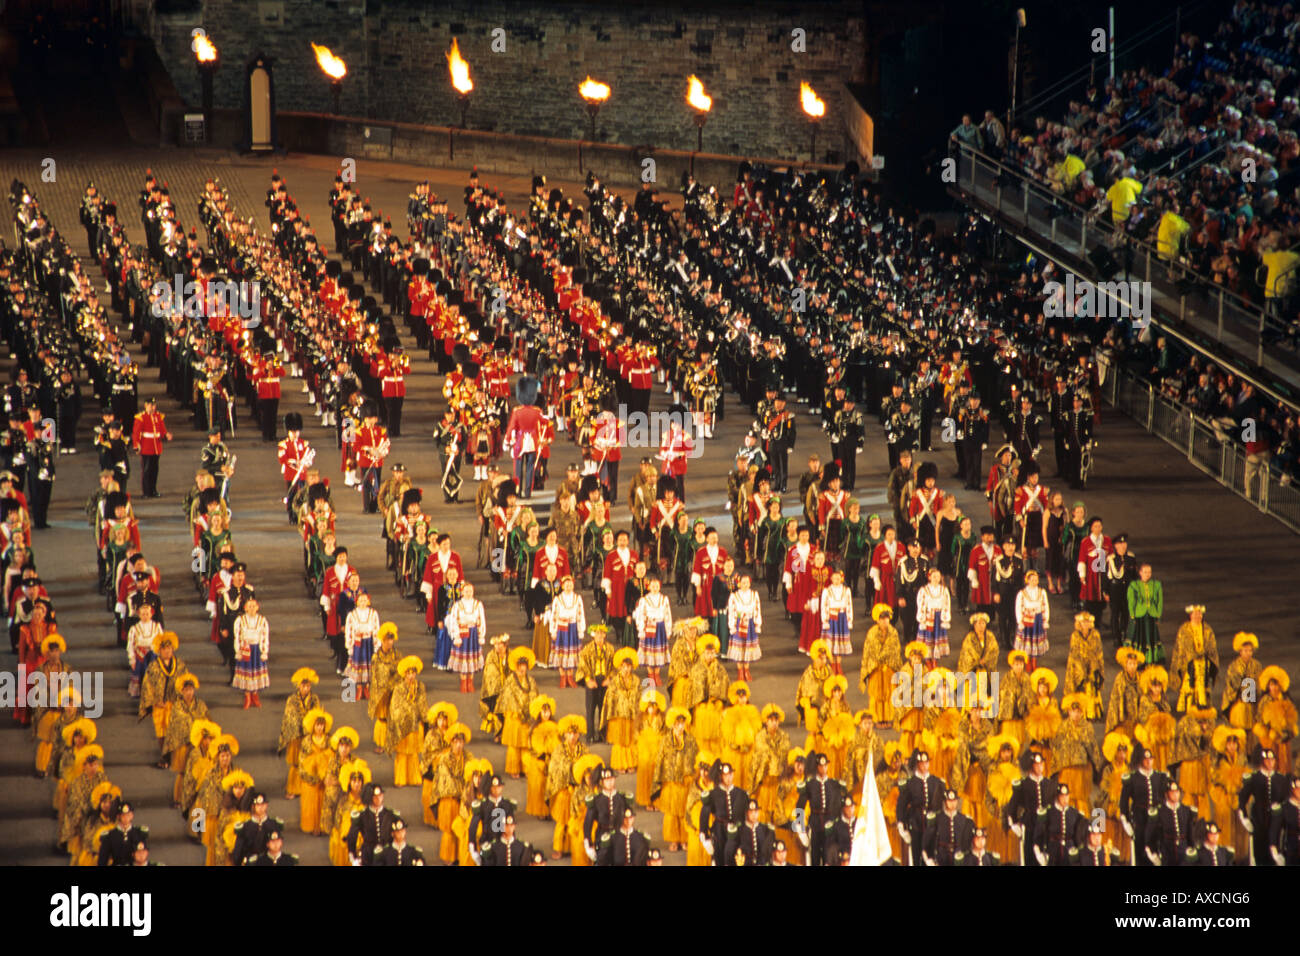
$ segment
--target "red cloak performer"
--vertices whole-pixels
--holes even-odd
[[[716,612],[712,603],[712,579],[722,573],[724,563],[728,556],[726,549],[718,545],[707,545],[696,552],[692,569],[691,580],[696,589],[694,611],[697,616],[711,618]]]
[[[606,556],[602,577],[602,588],[607,592],[606,617],[623,619],[629,615],[631,610],[626,607],[625,595],[627,582],[634,575],[637,556],[629,549],[625,547],[616,549]],[[615,635],[616,640],[622,635]]]
[[[425,613],[427,626],[436,630],[440,623],[437,613],[438,595],[441,587],[445,581],[448,570],[454,568],[458,573],[458,581],[465,581],[460,555],[449,547],[444,551],[440,540],[437,549],[432,552],[426,560],[422,578],[421,591],[425,596],[427,604]]]
[[[907,552],[902,544],[896,539],[877,544],[873,552],[869,573],[876,590],[876,603],[884,603],[895,609],[899,606],[896,594],[896,577],[898,564]]]
[[[341,568],[336,564],[327,569],[323,577],[321,600],[321,606],[326,610],[326,634],[335,635],[342,633],[343,624],[338,617],[338,598],[346,586],[346,580],[353,570],[349,564]]]
[[[1081,583],[1079,598],[1085,602],[1104,602],[1106,593],[1106,560],[1113,552],[1112,542],[1110,537],[1099,532],[1083,539],[1080,546],[1078,566],[1078,572]],[[1089,522],[1090,528],[1095,523],[1100,524],[1099,520],[1094,518]]]
[[[810,543],[798,543],[787,551],[784,565],[783,580],[787,589],[786,608],[791,615],[803,614],[812,595],[812,582],[808,574],[813,564],[813,556],[818,549]]]

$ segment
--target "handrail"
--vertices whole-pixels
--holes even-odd
[[[1125,366],[1114,361],[1114,356],[1100,355],[1108,369],[1102,385],[1102,394],[1112,407],[1129,417],[1147,432],[1155,435],[1186,456],[1190,464],[1265,513],[1269,514],[1293,532],[1300,533],[1300,491],[1266,464],[1253,492],[1245,486],[1245,469],[1247,458],[1242,447],[1235,441],[1223,442],[1215,425],[1185,404],[1160,394],[1152,383],[1142,378]],[[1171,426],[1180,420],[1185,420],[1188,433],[1186,439],[1174,435]],[[1121,382],[1125,384],[1124,393],[1136,393],[1137,401],[1121,393]],[[1162,410],[1158,422],[1156,412],[1158,407]],[[1208,454],[1197,455],[1198,447]],[[1207,464],[1206,458],[1218,458]]]
[[[1057,206],[1064,206],[1075,211],[1081,217],[1091,217],[1087,227],[1101,231],[1117,232],[1114,226],[1097,218],[1092,209],[1087,209],[1064,196],[1054,192],[1024,171],[1007,165],[980,150],[959,141],[957,145],[959,151],[967,153],[997,170],[999,176],[1009,175],[1019,180],[1026,187],[1043,196]],[[1254,315],[1263,311],[1263,304],[1255,302],[1225,288],[1216,286],[1215,290],[1234,303],[1241,311]],[[1138,237],[1123,233],[1122,237],[1124,242],[1142,249],[1150,255],[1160,257],[1159,250],[1152,244]]]

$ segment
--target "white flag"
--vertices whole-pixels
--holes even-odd
[[[864,782],[864,795],[859,804],[851,850],[849,866],[881,866],[892,856],[887,826],[874,777],[869,774]]]

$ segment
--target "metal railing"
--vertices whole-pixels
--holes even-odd
[[[1050,242],[1089,271],[1096,271],[1086,257],[1100,248],[1114,253],[1124,277],[1151,283],[1152,303],[1168,317],[1233,353],[1273,373],[1279,380],[1300,383],[1300,358],[1291,326],[1270,312],[1270,304],[1281,305],[1274,299],[1259,304],[1213,284],[1181,262],[1161,257],[1155,245],[1128,234],[1018,169],[1007,165],[966,144],[957,144],[957,188],[974,207],[994,210],[1004,221]],[[1284,397],[1294,401],[1294,392]]]
[[[1104,356],[1098,356],[1106,369],[1102,385],[1102,397],[1114,407],[1130,417],[1148,432],[1159,437],[1186,457],[1190,464],[1274,518],[1294,532],[1300,533],[1300,489],[1290,484],[1283,484],[1279,473],[1264,465],[1261,473],[1251,475],[1251,489],[1246,488],[1247,455],[1243,446],[1233,440],[1224,441],[1219,437],[1213,424],[1184,405],[1161,395],[1151,383],[1134,375],[1129,369],[1107,362]]]

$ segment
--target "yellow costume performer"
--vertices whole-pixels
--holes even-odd
[[[1084,699],[1084,717],[1088,720],[1099,719],[1102,715],[1100,690],[1104,684],[1104,661],[1101,636],[1094,626],[1094,615],[1085,611],[1075,614],[1074,627],[1070,637],[1069,652],[1065,673],[1063,693],[1067,696],[1082,695]]]
[[[658,792],[658,805],[663,815],[663,839],[670,845],[687,843],[687,790],[695,775],[695,761],[700,748],[696,739],[689,731],[691,717],[684,708],[674,706],[669,708],[664,723],[669,729],[661,741],[654,772],[652,793]]]
[[[722,747],[721,724],[721,714],[729,685],[729,679],[725,668],[718,658],[720,643],[718,638],[711,634],[702,634],[697,638],[696,645],[698,659],[691,669],[689,699],[692,710],[692,730],[699,747],[716,754],[720,752]]]
[[[387,743],[387,725],[391,693],[398,680],[398,668],[401,658],[395,644],[398,636],[396,623],[386,621],[378,631],[379,645],[372,657],[370,665],[370,684],[367,699],[367,715],[373,722],[372,738],[377,753],[382,752]]]
[[[303,738],[299,748],[300,810],[300,828],[303,833],[320,836],[324,822],[321,815],[325,790],[324,777],[328,770],[332,750],[328,736],[333,723],[333,717],[320,707],[308,712],[303,721]]]
[[[537,682],[530,672],[537,662],[533,652],[529,647],[518,647],[509,652],[508,659],[508,673],[502,680],[493,711],[502,718],[501,741],[506,748],[504,771],[508,776],[517,778],[523,775],[523,756],[530,748],[530,705],[539,692]]]
[[[529,748],[522,758],[526,781],[526,799],[525,812],[538,819],[549,819],[549,809],[546,797],[547,772],[550,757],[558,745],[560,736],[557,723],[552,719],[556,708],[555,698],[545,695],[539,695],[532,700],[529,706],[529,712],[532,722],[529,732]]]
[[[301,789],[298,773],[299,750],[302,736],[302,722],[308,712],[321,707],[319,698],[312,690],[313,685],[319,683],[319,676],[310,668],[301,668],[293,674],[292,681],[295,691],[287,700],[282,719],[277,753],[284,753],[288,771],[285,793],[287,797],[297,796]]]
[[[735,773],[734,784],[749,793],[753,792],[752,772],[753,752],[757,736],[762,726],[762,720],[759,710],[750,702],[750,687],[745,681],[734,681],[728,689],[728,699],[732,705],[723,710],[721,727],[722,743],[721,756],[723,761],[731,764]]]
[[[422,720],[428,710],[426,686],[417,678],[423,669],[423,662],[412,654],[399,661],[399,678],[390,695],[388,726],[386,735],[387,751],[394,759],[394,787],[417,786],[421,781],[419,759],[424,730]]]
[[[860,672],[860,690],[867,694],[867,708],[871,713],[876,724],[883,727],[890,726],[896,718],[892,701],[893,676],[902,666],[900,636],[892,624],[893,610],[886,604],[876,604],[872,610],[872,618],[875,623],[867,632],[864,639]]]
[[[617,773],[635,771],[637,767],[634,730],[641,690],[635,670],[639,663],[636,651],[626,647],[618,650],[614,656],[614,672],[609,681],[599,718],[599,725],[611,747],[610,767]]]
[[[635,740],[635,746],[637,761],[635,799],[640,807],[651,810],[655,808],[654,794],[654,778],[661,742],[665,734],[665,715],[668,701],[662,693],[651,687],[642,692],[638,706],[639,716]]]

